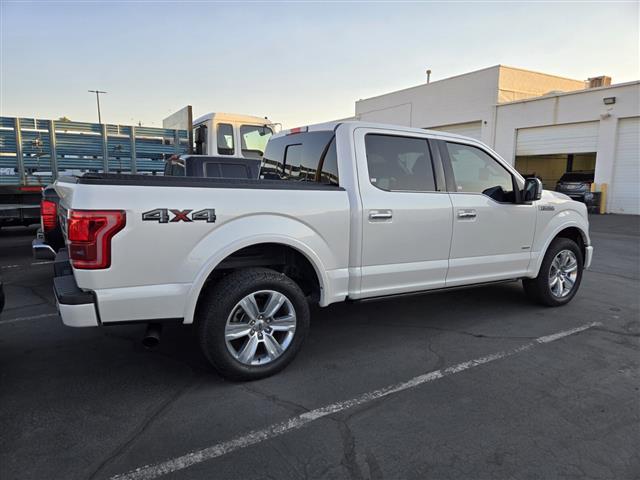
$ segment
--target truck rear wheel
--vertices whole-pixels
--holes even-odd
[[[199,341],[203,353],[218,372],[226,378],[237,380],[254,380],[275,374],[291,362],[299,350],[308,332],[310,314],[306,297],[297,284],[283,274],[266,268],[254,268],[236,271],[222,278],[213,288],[205,299],[197,319]]]
[[[583,259],[581,250],[575,242],[567,238],[556,238],[551,243],[545,255],[537,277],[533,279],[523,279],[523,286],[528,296],[535,302],[554,307],[566,304],[575,296],[580,285],[583,271]]]

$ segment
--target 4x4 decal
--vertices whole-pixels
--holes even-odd
[[[182,222],[205,221],[208,223],[215,223],[216,219],[215,209],[204,209],[193,212],[193,210],[189,209],[184,210],[174,209],[159,208],[142,213],[142,221],[156,221],[160,223],[173,223]],[[173,215],[172,219],[169,215]]]

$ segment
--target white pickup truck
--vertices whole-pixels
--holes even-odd
[[[309,329],[309,302],[323,307],[335,302],[376,298],[494,282],[521,279],[529,297],[548,306],[562,306],[574,297],[592,257],[586,206],[558,193],[543,190],[539,179],[525,179],[494,152],[477,140],[440,132],[350,121],[317,125],[280,132],[268,140],[260,180],[143,177],[128,175],[94,174],[58,180],[55,187],[60,196],[68,251],[58,255],[54,285],[60,313],[66,325],[80,327],[145,322],[153,327],[166,320],[196,325],[203,353],[223,376],[239,379],[257,379],[280,371],[297,354]]]

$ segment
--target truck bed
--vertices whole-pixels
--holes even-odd
[[[64,177],[63,182],[86,185],[107,185],[140,186],[182,187],[203,188],[225,188],[248,189],[284,190],[320,190],[343,191],[344,189],[338,186],[313,182],[296,182],[288,180],[246,179],[228,179],[185,177],[159,176],[101,173],[87,173],[78,177]]]

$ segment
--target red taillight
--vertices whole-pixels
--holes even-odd
[[[56,227],[57,223],[57,206],[55,202],[48,200],[41,200],[41,215],[43,230],[46,231],[51,231]]]
[[[42,186],[20,186],[19,189],[20,191],[27,192],[40,192],[42,191],[44,187]]]
[[[126,223],[126,215],[124,211],[110,210],[69,210],[67,235],[69,242],[69,256],[74,268],[83,269],[101,269],[108,268],[111,264],[111,240],[116,233],[123,229]]]

